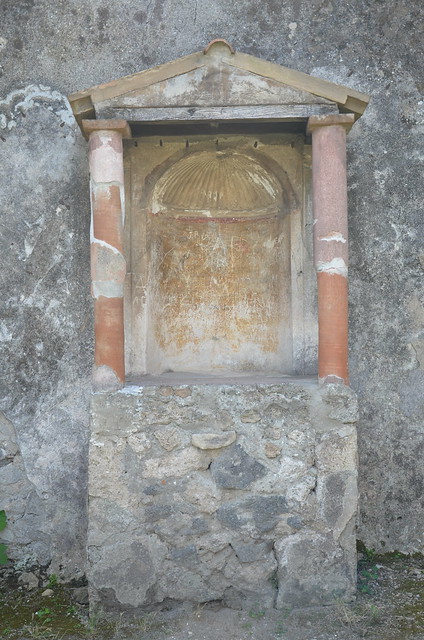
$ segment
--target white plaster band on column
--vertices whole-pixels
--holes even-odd
[[[110,367],[106,365],[94,365],[92,377],[93,377],[93,387],[95,392],[114,391],[114,390],[122,388],[122,382],[119,378],[114,370]]]
[[[319,377],[317,382],[321,385],[326,384],[346,384],[346,381],[341,377],[335,374],[328,374],[324,377]]]
[[[347,278],[348,274],[348,268],[345,262],[342,258],[334,258],[328,262],[322,262],[318,261],[316,265],[316,272],[324,272],[330,275],[340,275]]]
[[[119,282],[111,281],[92,281],[92,294],[93,298],[97,299],[101,296],[108,298],[118,298],[123,297],[124,293],[124,284]]]
[[[107,181],[96,182],[93,178],[94,177],[90,176],[90,182],[91,190],[92,194],[96,192],[97,189],[106,189],[110,187],[111,186],[116,186],[122,189],[123,183],[119,181],[111,181],[107,182]]]
[[[89,162],[90,166],[90,173],[93,181],[95,184],[116,182],[122,184],[124,183],[124,175],[122,157],[123,152],[122,143],[122,136],[118,133],[114,131],[97,131],[91,133],[89,143],[90,158]]]
[[[120,251],[114,246],[104,241],[94,237],[92,234],[92,226],[91,224],[90,233],[90,240],[91,244],[95,244],[112,251],[113,253],[118,254],[122,256],[122,252]]]
[[[346,243],[347,241],[343,234],[339,232],[332,232],[326,236],[320,236],[319,235],[318,240],[324,242],[335,242]],[[315,219],[314,224],[317,223]]]
[[[91,270],[92,282],[107,282],[124,283],[126,272],[126,262],[124,256],[117,250],[110,250],[110,248],[97,243],[91,243],[91,261],[92,259]]]

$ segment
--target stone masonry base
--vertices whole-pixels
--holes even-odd
[[[129,386],[118,392],[96,393],[92,395],[89,501],[88,573],[91,605],[106,612],[125,611],[137,614],[158,606],[168,607],[182,602],[201,603],[217,600],[232,608],[316,606],[354,597],[356,577],[355,524],[357,501],[356,397],[351,389],[342,385],[319,386],[313,381],[277,384],[207,384],[172,386]]]

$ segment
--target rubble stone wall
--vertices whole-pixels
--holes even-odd
[[[314,383],[274,385],[267,384],[128,387],[119,392],[93,394],[89,492],[88,574],[92,606],[100,605],[105,610],[139,610],[161,604],[218,600],[232,607],[310,606],[334,602],[336,598],[350,599],[355,594],[356,576],[357,453],[356,438],[357,402],[351,389],[333,384],[321,389]]]

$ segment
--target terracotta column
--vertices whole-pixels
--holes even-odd
[[[132,137],[126,120],[83,120],[83,128],[89,139],[89,156],[92,218],[91,223],[91,262],[92,294],[94,298],[95,326],[95,361],[93,373],[93,385],[95,390],[104,391],[122,387],[125,380],[124,345],[123,290],[126,266],[123,250],[122,232],[124,220],[124,195],[123,138]]]
[[[320,382],[342,382],[348,385],[348,239],[347,206],[346,141],[346,132],[354,122],[353,114],[318,116],[309,117],[308,131],[312,133],[312,171],[314,226],[314,258],[317,275],[318,293],[318,373]]]

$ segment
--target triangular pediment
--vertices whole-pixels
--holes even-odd
[[[211,111],[211,119],[216,119],[217,108],[226,113],[234,109],[250,114],[254,106],[268,109],[270,115],[276,115],[275,107],[291,106],[293,114],[308,116],[318,113],[345,112],[360,116],[368,103],[368,96],[346,87],[287,68],[244,53],[235,52],[229,44],[222,40],[212,41],[204,51],[195,53],[165,64],[71,95],[69,99],[77,120],[97,118],[123,118],[129,120],[166,120],[175,117],[183,121],[185,112],[188,119],[193,111],[203,110],[202,117],[207,117],[209,108],[215,108],[215,112]]]
[[[286,84],[233,67],[224,62],[215,68],[210,65],[200,67],[186,73],[151,84],[117,96],[105,101],[110,108],[140,108],[196,106],[200,107],[215,106],[241,106],[265,104],[286,104],[331,103],[326,99],[301,90],[296,89]]]

